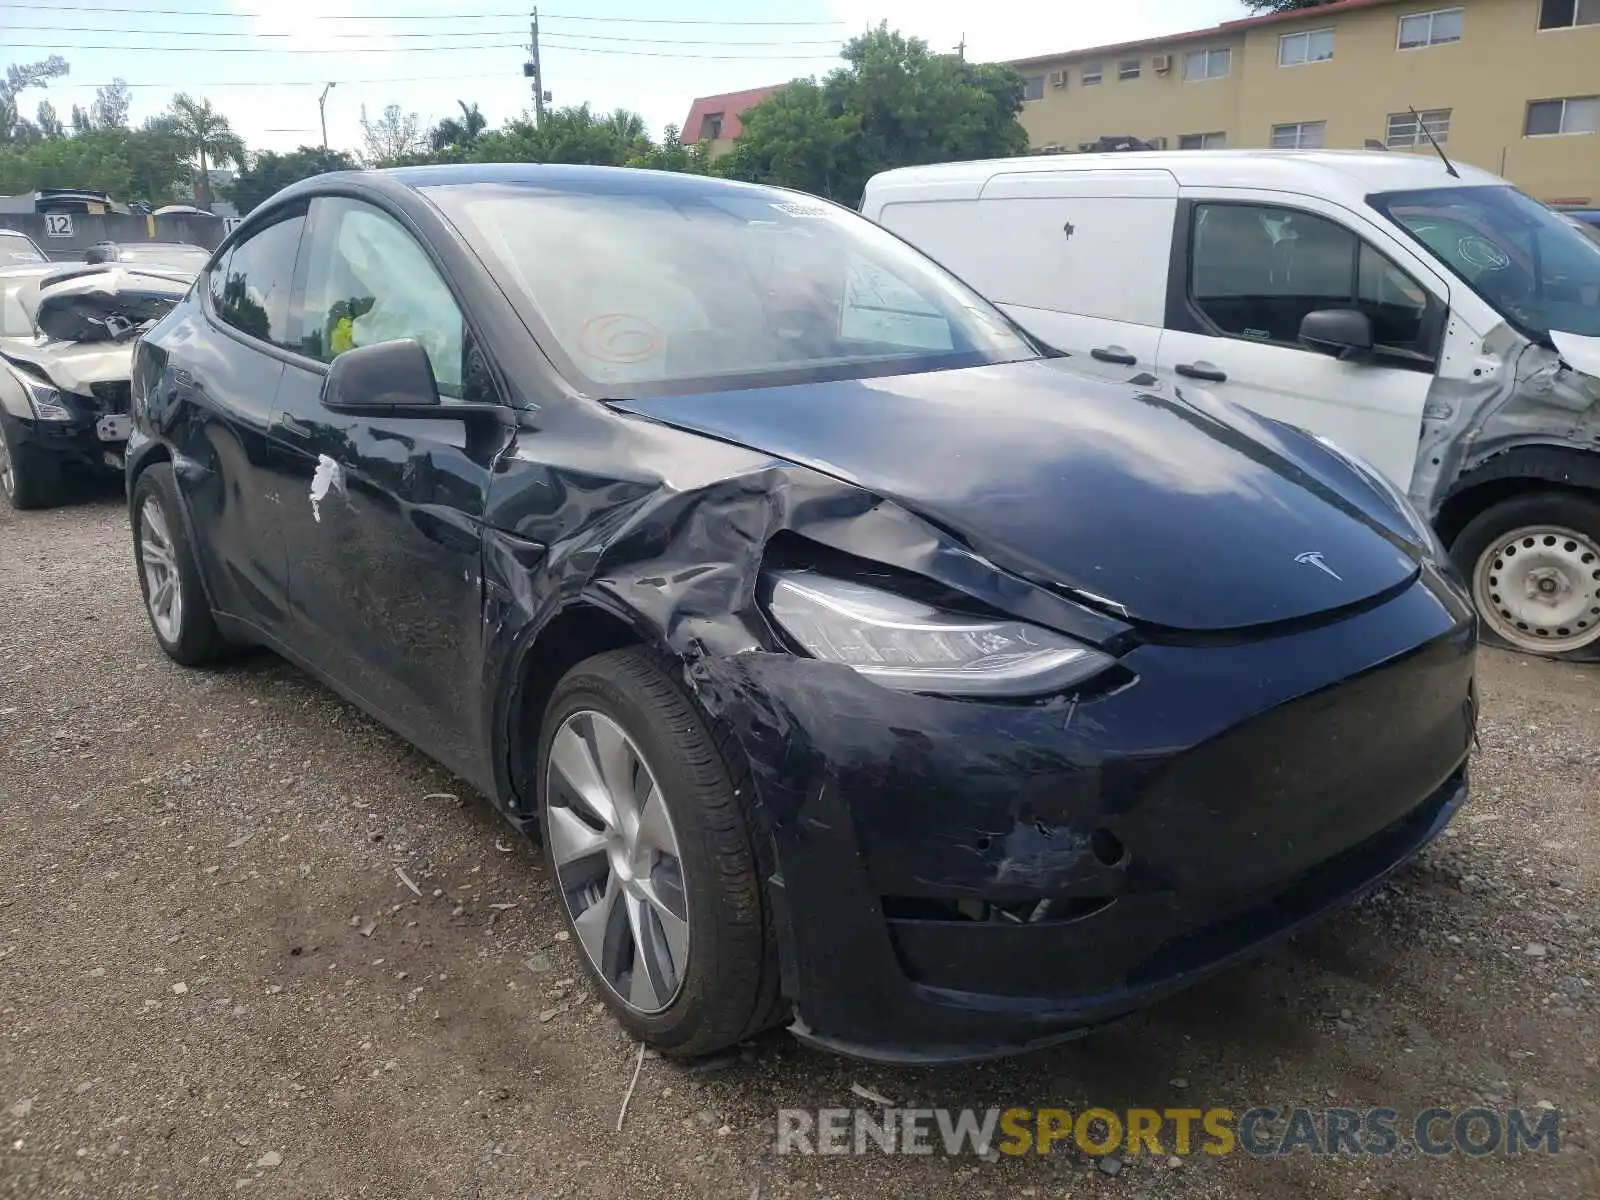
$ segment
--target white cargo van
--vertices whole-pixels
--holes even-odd
[[[906,168],[877,175],[867,185],[861,210],[965,279],[1044,343],[1074,355],[1088,374],[1179,387],[1192,385],[1323,436],[1365,459],[1407,492],[1433,523],[1473,587],[1487,635],[1507,645],[1563,657],[1600,658],[1600,250],[1569,224],[1493,175],[1432,156],[1379,152],[1192,151],[1065,155]]]

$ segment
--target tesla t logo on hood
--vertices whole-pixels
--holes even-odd
[[[1308,551],[1295,555],[1295,561],[1300,564],[1311,565],[1342,582],[1342,578],[1325,563],[1322,553],[1317,551]]]

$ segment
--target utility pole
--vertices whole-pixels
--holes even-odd
[[[319,96],[319,112],[321,120],[322,146],[325,156],[329,153],[329,148],[326,124],[326,115],[325,108],[328,92],[336,86],[336,82],[328,82]]]
[[[535,6],[531,11],[530,34],[530,47],[531,59],[525,66],[525,71],[531,76],[533,89],[536,124],[543,125],[545,98],[540,60],[540,52],[537,10]]]
[[[963,33],[957,47],[958,58],[964,62],[965,40],[964,31]]]

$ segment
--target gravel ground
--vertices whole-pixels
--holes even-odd
[[[1600,672],[1485,651],[1481,675],[1485,709],[1473,800],[1444,839],[1381,891],[1270,955],[1093,1038],[1027,1058],[954,1070],[890,1069],[826,1058],[776,1033],[725,1059],[692,1066],[645,1059],[622,1135],[614,1133],[635,1051],[588,992],[536,855],[459,782],[286,664],[262,655],[212,673],[183,672],[160,655],[140,609],[123,509],[111,493],[51,513],[15,514],[0,503],[0,1196],[585,1197],[1130,1197],[1600,1197],[1596,1158],[1600,990]],[[908,1105],[1193,1106],[1558,1106],[1564,1114],[1560,1155],[1338,1158],[1129,1158],[1118,1172],[1075,1151],[1018,1159],[775,1156],[771,1134],[777,1107],[851,1106],[854,1082]]]

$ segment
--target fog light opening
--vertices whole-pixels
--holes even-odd
[[[1126,856],[1126,849],[1119,839],[1105,827],[1098,827],[1090,833],[1089,843],[1091,851],[1097,860],[1104,866],[1113,867],[1121,863]]]

